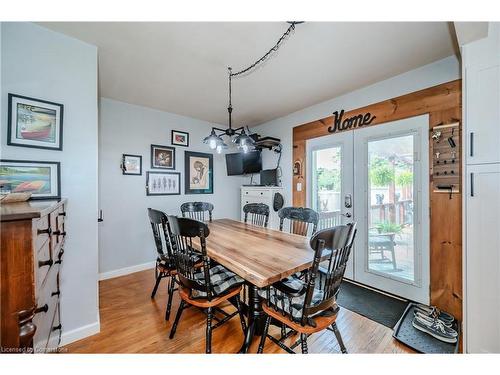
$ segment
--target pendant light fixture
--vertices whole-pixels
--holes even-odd
[[[258,65],[267,60],[272,53],[277,51],[282,43],[296,27],[294,26],[303,22],[291,21],[289,27],[277,42],[267,53],[254,63],[245,69],[237,72],[233,73],[231,67],[228,68],[229,93],[228,116],[228,129],[223,129],[216,127],[212,127],[211,133],[202,140],[211,150],[215,150],[220,153],[229,147],[222,137],[226,137],[229,139],[228,143],[231,142],[235,144],[238,149],[246,153],[254,149],[255,145],[255,140],[245,131],[245,127],[243,126],[233,129],[232,124],[232,78],[247,73],[252,70]]]

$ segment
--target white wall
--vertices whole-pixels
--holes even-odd
[[[147,207],[159,209],[169,214],[180,214],[180,204],[187,201],[206,201],[215,204],[214,217],[239,219],[240,201],[240,186],[244,183],[248,183],[248,179],[237,176],[227,177],[224,154],[214,154],[214,194],[184,195],[184,151],[210,152],[209,148],[202,143],[202,139],[209,134],[212,124],[202,121],[169,113],[129,104],[101,97],[100,104],[99,164],[99,185],[100,207],[103,211],[104,221],[99,224],[99,270],[103,279],[151,267],[157,257],[147,213]],[[181,173],[181,195],[167,196],[146,196],[146,171],[150,170],[150,144],[171,146],[171,129],[185,131],[190,134],[190,148],[176,146],[176,171]],[[123,153],[142,155],[143,171],[142,176],[122,175],[120,164]]]
[[[61,196],[68,198],[67,221],[68,234],[61,274],[61,304],[63,335],[63,344],[99,330],[97,278],[98,274],[97,219],[97,151],[98,138],[97,123],[97,51],[95,47],[30,23],[2,23],[2,79],[1,101],[6,106],[9,92],[64,104],[63,139],[63,152],[11,146],[6,146],[6,137],[2,137],[1,148],[1,157],[11,159],[61,161]],[[4,136],[7,131],[7,111],[1,110],[1,132]]]
[[[267,122],[251,129],[252,131],[266,135],[273,136],[281,139],[283,147],[281,164],[282,170],[282,184],[285,190],[287,204],[291,204],[292,194],[292,129],[296,126],[330,116],[334,111],[343,109],[347,111],[433,86],[460,78],[460,65],[458,60],[454,55],[444,59],[363,88],[324,102],[314,105],[280,118]],[[264,168],[276,168],[277,156],[266,152],[263,156]]]

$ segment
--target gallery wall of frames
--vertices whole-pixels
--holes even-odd
[[[168,195],[181,195],[181,173],[176,171],[176,147],[155,144],[151,144],[150,163],[150,170],[145,172],[146,178],[145,188],[147,196]],[[184,151],[185,160],[184,167],[184,190],[185,194],[213,194],[213,155],[206,153],[187,151]],[[120,167],[122,170],[123,175],[138,176],[143,176],[142,166],[142,155],[123,154]],[[189,143],[189,133],[175,130],[171,131],[171,144],[184,147],[188,147]]]
[[[227,176],[224,154],[211,153],[202,141],[213,124],[199,120],[105,98],[100,98],[99,141],[99,194],[103,220],[100,224],[99,246],[100,250],[99,271],[103,279],[130,267],[146,267],[155,257],[154,247],[145,246],[153,243],[146,208],[156,208],[173,215],[180,215],[180,205],[185,202],[202,201],[215,205],[214,218],[224,217],[238,219],[240,210],[240,187],[250,179],[239,176]]]

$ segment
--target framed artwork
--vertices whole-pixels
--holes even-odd
[[[148,196],[161,195],[180,195],[180,172],[157,172],[147,171],[146,174],[146,193]]]
[[[185,151],[185,194],[213,194],[213,154]]]
[[[8,160],[2,159],[0,162],[0,182],[3,191],[8,190],[12,192],[28,192],[32,193],[31,199],[56,199],[60,198],[61,183],[60,182],[60,162]]]
[[[125,175],[142,175],[142,156],[138,155],[124,154],[122,156],[122,174]]]
[[[172,130],[171,135],[171,144],[186,147],[190,146],[189,145],[189,133],[180,131]]]
[[[151,144],[151,168],[156,169],[175,169],[175,148],[167,146],[155,145]]]
[[[8,94],[8,110],[7,145],[57,150],[62,150],[63,138],[63,105],[47,101],[13,94]]]

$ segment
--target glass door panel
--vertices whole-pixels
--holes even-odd
[[[367,214],[368,222],[368,246],[367,250],[368,270],[374,272],[406,280],[412,283],[415,281],[415,252],[413,183],[414,167],[414,135],[403,135],[397,137],[368,141],[367,147],[368,163],[368,198]]]
[[[335,226],[341,224],[341,199],[342,189],[341,185],[342,163],[341,145],[323,149],[319,149],[312,152],[313,163],[312,176],[312,199],[311,204],[313,209],[319,213],[320,219],[318,226],[319,229]]]
[[[349,131],[313,139],[307,141],[306,150],[308,157],[307,170],[312,172],[308,174],[307,187],[307,206],[312,208],[319,213],[318,230],[354,221],[353,212],[354,203],[353,198],[353,132]],[[354,277],[353,264],[354,255],[352,251],[344,277],[352,279]]]
[[[428,153],[428,116],[424,115],[372,127],[356,130],[354,136],[354,192],[356,199],[354,215],[358,224],[355,245],[355,280],[378,289],[412,300],[424,303],[429,303],[429,210]]]

